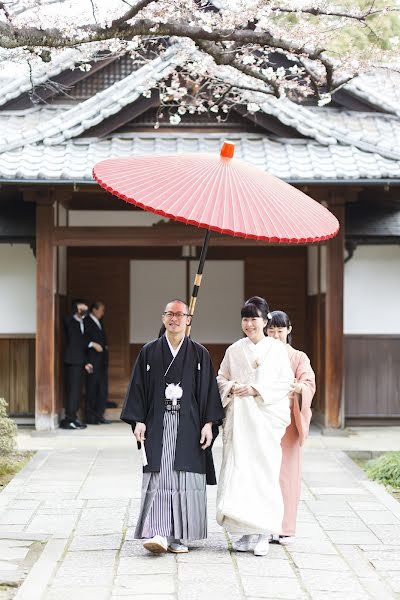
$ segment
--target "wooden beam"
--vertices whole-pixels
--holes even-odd
[[[53,234],[54,244],[58,246],[78,246],[83,247],[94,246],[107,247],[111,246],[118,247],[124,246],[155,247],[153,246],[172,247],[187,245],[202,245],[205,229],[182,225],[165,225],[151,227],[56,227]],[[216,233],[211,236],[210,246],[237,246],[241,245],[252,246],[265,246],[266,242],[227,236]]]
[[[344,271],[344,236],[345,210],[344,205],[337,204],[337,200],[328,207],[338,219],[340,224],[340,230],[337,236],[326,244],[326,295],[325,318],[325,423],[327,427],[337,428],[343,425],[341,421],[341,410],[344,374],[344,335],[343,331]]]
[[[43,198],[43,203],[38,203],[36,209],[36,376],[35,415],[36,429],[42,431],[55,429],[56,423],[54,368],[55,364],[55,295],[54,282],[55,260],[55,250],[53,242],[54,220],[53,204],[48,196]]]
[[[265,130],[266,132],[271,133],[280,137],[305,139],[305,137],[294,128],[281,123],[276,117],[269,115],[261,111],[253,114],[249,113],[245,105],[235,105],[233,110],[249,121]]]
[[[148,110],[153,107],[159,106],[160,103],[158,91],[152,90],[150,98],[148,98],[141,96],[134,102],[124,107],[117,113],[104,120],[99,124],[94,126],[85,132],[85,136],[94,137],[104,137],[119,129]]]

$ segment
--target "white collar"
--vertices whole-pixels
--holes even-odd
[[[264,336],[259,342],[255,343],[248,337],[246,336],[245,340],[244,340],[250,349],[254,350],[258,349],[267,338],[267,336]]]
[[[176,349],[172,346],[168,338],[167,333],[165,333],[165,337],[169,346],[172,356],[175,358],[179,352],[185,339],[185,335],[182,339],[179,345]]]

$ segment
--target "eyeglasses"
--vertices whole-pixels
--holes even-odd
[[[171,318],[175,317],[179,319],[189,316],[188,313],[167,311],[168,312],[163,312],[163,316],[168,317],[166,318]]]

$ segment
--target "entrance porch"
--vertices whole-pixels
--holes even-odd
[[[161,221],[158,217],[130,207],[100,191],[89,187],[72,192],[66,188],[45,193],[35,192],[33,198],[37,204],[37,305],[35,423],[38,430],[54,429],[63,405],[61,318],[68,311],[72,297],[85,297],[88,301],[102,299],[107,307],[105,322],[110,348],[110,399],[120,404],[123,400],[133,362],[142,344],[157,336],[163,304],[170,296],[188,297],[204,231],[192,227]],[[209,258],[192,331],[192,336],[210,350],[216,370],[227,346],[240,336],[240,308],[244,300],[252,295],[263,295],[269,300],[271,310],[283,309],[291,316],[294,329],[294,345],[309,354],[317,376],[318,393],[314,403],[314,418],[327,427],[338,427],[342,424],[343,353],[343,200],[331,197],[329,206],[342,223],[341,234],[323,246],[268,246],[258,242],[214,234],[211,238]],[[325,200],[326,193],[314,189],[313,196]]]

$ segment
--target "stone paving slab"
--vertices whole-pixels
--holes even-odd
[[[86,430],[74,436],[58,434],[51,439],[51,447],[39,452],[0,495],[0,573],[16,573],[16,563],[25,559],[31,543],[42,543],[45,547],[15,596],[16,600],[251,600],[258,598],[305,600],[385,600],[400,599],[400,505],[380,486],[366,480],[364,474],[332,443],[311,438],[305,450],[302,489],[296,540],[289,546],[271,545],[268,557],[256,557],[251,553],[235,553],[230,550],[232,541],[215,522],[216,487],[209,488],[209,536],[207,540],[193,543],[189,554],[153,556],[144,551],[141,541],[134,540],[134,530],[140,505],[140,458],[131,435],[120,437],[114,433],[90,437]],[[47,445],[50,438],[35,437],[34,443]],[[221,458],[221,446],[217,444],[215,454],[217,465]]]

